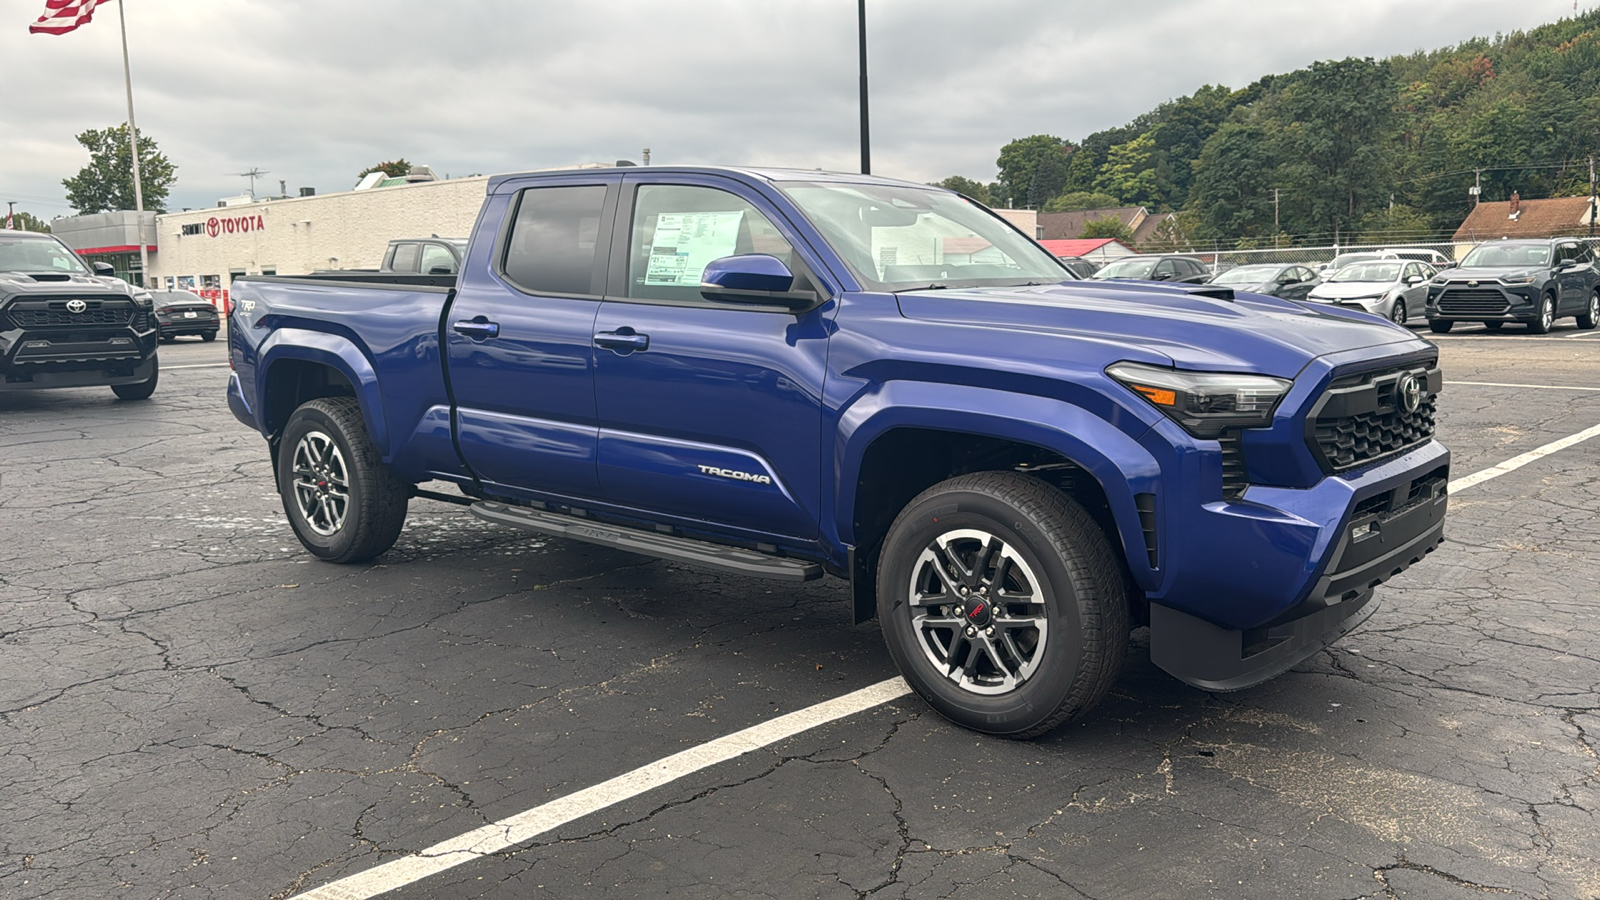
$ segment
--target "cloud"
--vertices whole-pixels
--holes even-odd
[[[638,157],[647,145],[657,163],[790,165],[854,170],[858,163],[856,5],[848,0],[678,0],[672,3],[598,0],[577,4],[522,0],[386,0],[382,5],[326,0],[126,0],[139,124],[179,168],[170,206],[199,207],[248,188],[239,174],[255,166],[268,171],[257,190],[313,186],[324,192],[350,188],[359,169],[399,155],[455,176]],[[1290,71],[1318,59],[1405,53],[1541,24],[1571,12],[1566,0],[1456,0],[1352,0],[1340,5],[1203,0],[1132,0],[1119,4],[1010,0],[979,4],[922,0],[868,0],[874,172],[920,181],[956,174],[992,179],[999,148],[1013,138],[1042,132],[1077,140],[1210,82],[1239,87],[1265,74]],[[25,29],[43,3],[9,0],[0,5],[0,196],[44,216],[68,214],[59,182],[87,162],[73,135],[126,119],[116,7],[105,6],[91,25],[63,37],[29,36]]]

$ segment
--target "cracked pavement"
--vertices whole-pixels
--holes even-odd
[[[343,568],[310,561],[284,523],[263,443],[225,410],[225,368],[173,369],[224,360],[223,345],[164,346],[162,385],[149,403],[117,403],[105,388],[0,395],[0,892],[2,898],[283,898],[394,859],[695,745],[892,676],[876,625],[849,626],[845,584],[777,585],[499,529],[443,504],[418,499],[396,548],[372,564]],[[988,739],[947,724],[911,695],[694,774],[519,845],[384,895],[397,898],[725,897],[936,898],[999,897],[1600,898],[1600,686],[1597,439],[1562,451],[1453,497],[1445,547],[1382,589],[1380,610],[1334,649],[1251,691],[1213,695],[1180,684],[1149,665],[1142,631],[1113,695],[1089,717],[1031,744]],[[1600,422],[1600,393],[1446,385],[1440,427],[1457,478]],[[1498,341],[1453,334],[1439,339],[1446,380],[1600,386],[1600,349],[1565,327],[1546,340]]]

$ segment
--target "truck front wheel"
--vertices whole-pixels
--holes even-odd
[[[1105,695],[1123,666],[1129,634],[1128,611],[1121,574],[1102,531],[1076,502],[1045,482],[1012,472],[986,472],[952,478],[923,492],[900,513],[884,541],[878,575],[878,615],[892,658],[907,681],[939,714],[980,732],[1014,738],[1034,738],[1089,710]]]
[[[295,410],[285,427],[277,460],[277,481],[285,512],[298,539],[314,556],[335,563],[363,562],[385,552],[395,543],[404,523],[412,486],[390,473],[368,437],[358,403],[352,398],[323,398],[307,402]]]

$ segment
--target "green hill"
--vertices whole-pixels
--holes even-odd
[[[1589,156],[1600,151],[1600,14],[1599,10],[1527,31],[1467,41],[1451,48],[1379,60],[1347,58],[1261,79],[1240,90],[1210,85],[1153,109],[1125,125],[1070,142],[1049,134],[1017,139],[1000,150],[1000,180],[986,188],[995,201],[1050,210],[1116,203],[1179,211],[1191,238],[1248,244],[1273,241],[1275,188],[1279,190],[1279,231],[1298,243],[1327,243],[1335,233],[1384,240],[1418,239],[1453,231],[1473,204],[1468,189],[1481,177],[1483,200],[1504,200],[1516,189],[1526,199],[1589,193]]]

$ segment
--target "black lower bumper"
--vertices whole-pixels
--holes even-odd
[[[1154,602],[1150,606],[1151,658],[1155,664],[1178,679],[1205,690],[1232,691],[1247,688],[1273,678],[1331,644],[1365,620],[1375,610],[1374,589],[1434,551],[1443,542],[1447,473],[1439,471],[1363,501],[1347,521],[1327,571],[1305,600],[1270,622],[1250,629],[1229,629]]]
[[[160,335],[164,337],[169,336],[190,335],[210,333],[217,333],[220,327],[220,320],[214,316],[209,318],[181,319],[169,321],[161,321],[158,325]]]
[[[156,356],[151,355],[141,359],[111,361],[90,367],[76,366],[14,366],[0,376],[0,391],[14,391],[91,386],[104,386],[141,383],[149,380],[157,366]]]

